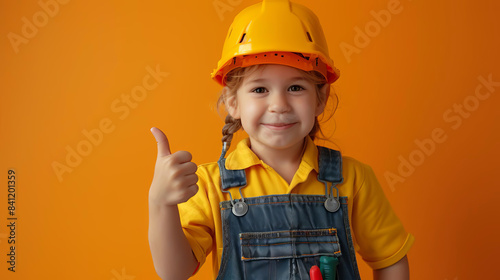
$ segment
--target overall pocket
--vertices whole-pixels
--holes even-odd
[[[288,279],[292,278],[301,279],[309,279],[309,269],[314,265],[319,265],[319,258],[322,256],[341,256],[339,241],[335,227],[326,229],[300,230],[240,233],[241,259],[243,264],[245,279]]]

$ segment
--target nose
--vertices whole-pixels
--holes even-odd
[[[290,111],[290,105],[288,99],[287,93],[285,92],[276,92],[269,95],[269,106],[268,108],[269,112],[278,113],[285,113],[289,111]]]

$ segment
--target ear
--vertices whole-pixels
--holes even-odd
[[[322,98],[323,102],[319,102],[317,105],[316,110],[316,117],[323,113],[324,110],[330,93],[330,84],[326,83],[320,88],[319,93]]]
[[[239,108],[237,101],[237,97],[236,94],[232,95],[229,95],[229,89],[228,87],[224,87],[223,91],[224,99],[224,103],[229,114],[235,119],[240,119],[240,115]]]

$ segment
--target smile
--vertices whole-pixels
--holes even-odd
[[[275,130],[284,130],[289,128],[295,125],[297,123],[269,123],[267,124],[265,123],[262,125],[270,129]]]

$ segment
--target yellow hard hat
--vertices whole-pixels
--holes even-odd
[[[340,73],[329,56],[328,46],[321,26],[317,17],[311,10],[302,5],[285,0],[264,0],[263,2],[255,4],[246,8],[237,15],[230,27],[223,48],[222,55],[217,67],[210,75],[213,79],[224,87],[226,75],[229,71],[237,67],[244,67],[257,64],[282,64],[298,68],[307,71],[316,70],[324,75],[328,83],[332,83],[338,79]]]

